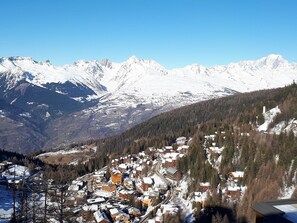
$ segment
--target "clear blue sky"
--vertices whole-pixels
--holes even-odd
[[[90,60],[108,58],[116,62],[122,62],[132,55],[145,59],[154,59],[168,68],[179,67],[194,63],[206,65],[224,64],[245,59],[256,59],[272,53],[282,55],[290,61],[297,61],[297,0],[179,0],[60,0],[2,0],[0,6],[0,57],[7,56],[29,56],[38,61],[49,59],[55,66],[73,62],[79,59]]]

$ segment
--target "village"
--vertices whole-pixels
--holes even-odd
[[[188,194],[188,180],[187,176],[182,176],[178,169],[178,160],[188,155],[191,148],[191,138],[179,137],[173,145],[157,148],[150,147],[141,152],[124,156],[111,160],[110,165],[101,169],[78,178],[65,188],[64,192],[63,203],[64,213],[68,213],[72,221],[79,222],[94,222],[98,223],[119,222],[147,222],[152,223],[175,222],[185,221],[189,222],[193,221],[193,213],[198,203],[203,210],[207,200],[211,194],[210,190],[211,186],[209,182],[199,182],[199,190]],[[41,172],[35,171],[30,173],[27,167],[16,165],[11,162],[0,162],[0,184],[6,185],[9,190],[19,188],[23,181],[34,178]],[[225,188],[219,188],[222,192],[223,197],[230,202],[240,199],[245,189],[240,182],[244,175],[244,171],[236,171],[228,174]],[[216,134],[205,136],[204,151],[209,163],[215,168],[218,169],[221,154],[224,148],[217,147],[215,141]],[[57,194],[57,188],[51,188],[49,181],[48,190],[48,197],[39,196],[39,205],[43,207],[44,200],[48,200],[47,205],[54,204],[58,201],[52,198]],[[55,217],[51,217],[51,222],[57,222]],[[39,193],[43,193],[40,189]]]

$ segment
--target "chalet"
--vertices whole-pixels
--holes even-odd
[[[100,197],[96,198],[87,199],[87,203],[90,204],[98,204],[106,202],[105,201],[105,199]]]
[[[227,190],[226,191],[226,195],[231,197],[232,199],[239,198],[241,194],[241,188],[237,186],[233,186],[232,188],[232,186],[228,186]]]
[[[102,184],[106,182],[106,179],[103,172],[99,172],[101,173],[95,173],[93,176],[93,186],[94,190],[100,187],[101,187]]]
[[[116,185],[110,182],[108,183],[106,183],[101,186],[101,190],[109,192],[112,192],[116,191]]]
[[[172,179],[175,180],[176,180],[178,176],[178,172],[176,168],[175,168],[170,167],[166,169],[167,176]]]
[[[175,164],[173,160],[174,159],[168,158],[166,159],[165,160],[165,166],[164,164],[165,168],[166,168],[173,167],[171,168],[175,167]]]
[[[126,171],[127,171],[127,165],[123,163],[121,163],[118,167],[119,171],[123,172],[122,173]]]
[[[144,191],[148,191],[149,188],[153,186],[153,181],[151,177],[143,177],[142,182],[142,188]]]
[[[125,188],[129,190],[131,190],[135,189],[135,184],[134,180],[129,179],[131,178],[127,178],[123,181],[125,182],[123,183]]]
[[[115,219],[118,214],[120,213],[118,209],[117,208],[113,208],[109,210],[110,215],[112,219]]]
[[[173,152],[173,147],[171,146],[165,146],[165,153],[169,153]]]
[[[100,211],[99,209],[98,211],[97,211],[93,214],[94,216],[94,220],[95,218],[96,223],[110,223],[109,219],[108,218],[105,213]]]
[[[115,184],[121,184],[122,182],[122,173],[120,171],[113,169],[111,172],[111,181]]]
[[[143,173],[143,167],[141,166],[137,166],[136,169],[136,176],[134,177],[138,177],[142,175]]]
[[[186,137],[179,137],[176,139],[176,143],[178,146],[185,145],[187,140]]]
[[[128,209],[128,213],[133,216],[136,217],[142,216],[141,215],[141,214],[140,210],[134,207],[132,207]]]
[[[128,200],[128,201],[134,197],[134,193],[136,192],[133,191],[125,190],[121,190],[118,195],[120,199],[124,200]]]
[[[189,146],[188,145],[185,145],[178,147],[177,150],[180,154],[187,154],[189,150]]]
[[[244,176],[244,172],[242,171],[237,171],[233,172],[230,172],[228,175],[228,179],[235,181],[233,182],[238,182],[238,180],[243,178]]]
[[[205,192],[210,189],[210,183],[208,182],[200,182],[199,185],[199,191],[204,192]]]

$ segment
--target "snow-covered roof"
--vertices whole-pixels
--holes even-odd
[[[98,209],[98,205],[93,204],[91,205],[85,205],[81,208],[85,211],[97,211]]]
[[[14,174],[18,176],[29,176],[30,174],[29,169],[27,167],[19,165],[14,164],[14,165],[9,166],[8,169],[8,170],[10,174]]]
[[[149,185],[153,184],[153,181],[151,177],[143,177],[143,181],[144,183]]]
[[[68,190],[73,191],[78,191],[79,190],[79,186],[77,185],[70,185],[68,188]]]
[[[96,195],[100,197],[107,198],[109,198],[113,196],[113,193],[111,192],[100,190],[96,190],[94,193],[94,195]]]
[[[87,199],[87,203],[91,204],[100,203],[106,202],[105,201],[105,199],[101,197],[97,198],[95,198]]]
[[[232,172],[230,173],[234,176],[232,177],[239,178],[243,178],[244,176],[244,171],[234,171],[236,172]]]
[[[105,217],[103,213],[99,210],[94,213],[94,217],[96,221],[96,222],[100,222],[104,220],[108,222],[110,222],[107,217]]]
[[[139,167],[136,167],[137,172],[138,171],[142,171],[143,167],[141,166],[137,166]]]
[[[119,210],[115,208],[113,208],[109,210],[111,215],[115,215],[119,213]]]
[[[168,213],[176,213],[178,212],[178,208],[174,205],[167,204],[163,204],[162,206],[161,204],[161,209],[163,210],[163,214]]]
[[[177,169],[175,168],[170,167],[166,169],[166,172],[172,175],[174,175],[177,171]]]
[[[208,182],[200,182],[200,184],[199,185],[203,187],[209,187],[210,185],[210,183]]]
[[[123,163],[118,166],[118,167],[122,169],[126,169],[127,167],[127,165]]]
[[[210,150],[215,153],[220,154],[221,154],[224,149],[224,147],[221,147],[221,148],[213,146],[214,147],[209,147]]]
[[[238,186],[228,186],[228,191],[240,191],[240,187]]]

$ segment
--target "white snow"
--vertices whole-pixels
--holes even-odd
[[[166,185],[166,183],[156,174],[152,175],[151,177],[154,181],[155,185],[154,183],[154,187],[157,187]]]
[[[278,106],[276,107],[271,109],[263,114],[264,116],[265,122],[261,125],[258,127],[258,131],[267,131],[268,129],[269,124],[272,123],[274,118],[275,118],[277,114],[281,113],[281,112]]]
[[[280,87],[290,84],[297,79],[297,63],[290,63],[279,55],[270,55],[254,61],[243,61],[220,66],[206,67],[196,64],[169,70],[152,60],[145,60],[139,59],[133,56],[126,61],[119,63],[115,63],[107,61],[78,61],[73,64],[61,66],[54,66],[49,63],[35,61],[30,58],[21,57],[5,58],[0,58],[0,74],[10,76],[8,83],[10,89],[20,80],[25,80],[36,85],[41,86],[47,83],[64,83],[68,81],[76,85],[80,84],[90,87],[95,93],[95,95],[89,95],[88,100],[101,97],[100,99],[102,103],[110,102],[119,106],[135,107],[140,104],[152,104],[156,106],[163,106],[168,104],[172,107],[177,107],[199,101],[231,94],[235,92],[248,92],[256,90]]]
[[[151,177],[143,177],[143,181],[145,184],[152,185],[153,182]]]
[[[293,131],[294,135],[297,136],[297,121],[296,119],[292,119],[287,123],[284,121],[283,121],[279,123],[270,130],[270,133],[280,134],[281,132],[288,133],[291,131]]]

